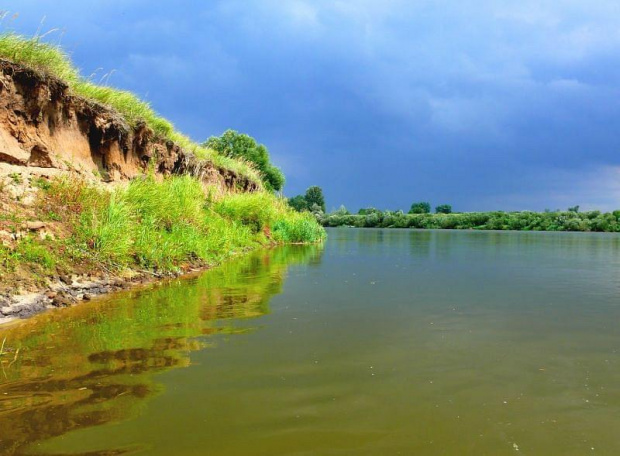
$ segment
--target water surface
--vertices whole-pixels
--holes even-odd
[[[290,247],[261,252],[236,260],[190,280],[181,280],[44,315],[0,331],[0,339],[7,338],[0,360],[0,454],[283,455],[470,455],[547,455],[620,454],[620,330],[620,237],[612,234],[377,230],[333,229],[324,247]]]

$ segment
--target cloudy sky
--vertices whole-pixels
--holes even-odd
[[[2,27],[28,35],[60,28],[45,38],[62,42],[84,74],[98,80],[108,75],[109,84],[137,92],[180,129],[199,142],[230,127],[249,134],[268,146],[274,160],[287,175],[286,195],[293,196],[312,184],[322,186],[330,209],[344,204],[352,211],[364,206],[406,210],[412,201],[429,200],[433,205],[450,202],[457,211],[565,208],[579,203],[583,208],[620,209],[620,2],[603,0],[505,1],[477,0],[426,1],[374,0],[233,0],[174,1],[112,0],[102,1],[42,0],[0,1],[0,9],[8,12]]]

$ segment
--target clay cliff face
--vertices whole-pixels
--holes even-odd
[[[7,168],[21,167],[40,168],[77,172],[89,178],[98,177],[106,181],[118,181],[130,179],[141,174],[148,168],[153,167],[155,172],[163,175],[189,173],[197,175],[207,182],[218,184],[224,189],[236,189],[244,191],[255,191],[259,185],[247,178],[209,162],[199,161],[172,142],[157,138],[146,124],[139,124],[131,128],[116,111],[105,106],[71,95],[67,85],[59,80],[4,60],[0,60],[0,165],[5,164]]]

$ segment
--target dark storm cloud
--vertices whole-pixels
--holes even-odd
[[[387,208],[405,208],[415,199],[454,203],[455,209],[544,209],[579,204],[604,208],[620,207],[618,136],[620,129],[620,11],[615,2],[600,1],[593,4],[576,1],[533,2],[455,1],[274,1],[83,1],[37,1],[4,2],[2,9],[21,13],[16,20],[5,19],[4,26],[32,35],[46,16],[42,30],[63,27],[62,42],[86,75],[94,72],[99,79],[114,69],[109,82],[145,96],[157,110],[198,141],[229,128],[245,131],[267,144],[288,177],[287,194],[299,193],[313,183],[325,187],[329,206],[372,205]]]

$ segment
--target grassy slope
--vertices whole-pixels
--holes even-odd
[[[84,182],[59,180],[51,181],[39,180],[33,183],[40,187],[39,198],[26,214],[18,202],[4,202],[6,208],[0,215],[0,229],[16,233],[23,232],[23,222],[30,220],[40,220],[55,228],[48,237],[28,235],[7,246],[0,245],[0,288],[11,287],[11,280],[20,280],[28,284],[52,275],[73,272],[118,271],[123,268],[169,271],[179,270],[188,265],[212,265],[236,253],[261,245],[278,243],[319,242],[325,237],[324,231],[310,214],[300,214],[291,210],[282,199],[263,191],[250,194],[231,193],[217,196],[217,192],[189,176],[175,176],[162,181],[146,176],[130,183],[128,187],[109,191]],[[260,182],[258,172],[245,162],[221,156],[213,151],[199,146],[175,130],[170,122],[158,116],[147,104],[128,92],[96,85],[82,78],[59,47],[11,34],[0,35],[0,57],[32,68],[65,81],[74,94],[102,103],[116,110],[132,125],[145,120],[158,136],[172,140],[198,156]]]
[[[44,74],[55,77],[67,83],[72,93],[83,98],[103,104],[119,112],[132,127],[139,121],[145,121],[158,137],[171,140],[187,151],[195,154],[198,158],[212,161],[216,165],[232,170],[251,179],[256,182],[261,182],[259,174],[254,168],[244,161],[222,156],[207,148],[202,147],[183,134],[175,130],[171,122],[160,116],[151,108],[147,102],[141,100],[130,92],[107,86],[97,85],[82,77],[71,61],[67,54],[58,46],[42,42],[37,38],[26,38],[22,36],[10,33],[0,34],[0,57],[36,70]]]
[[[55,239],[26,236],[11,248],[0,246],[0,276],[23,275],[42,278],[51,275],[78,270],[84,271],[117,270],[124,268],[160,271],[175,271],[191,265],[213,265],[236,253],[264,245],[283,243],[305,243],[322,241],[325,232],[310,214],[301,214],[290,210],[282,199],[264,192],[217,195],[214,188],[206,188],[197,180],[189,176],[175,176],[162,181],[146,176],[112,192],[84,182],[78,183],[73,180],[37,181],[41,189],[32,217],[57,227]],[[24,222],[17,209],[15,214],[2,214],[5,227],[17,232]]]

